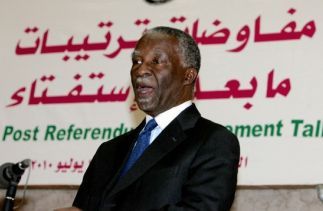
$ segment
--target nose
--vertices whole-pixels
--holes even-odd
[[[140,64],[138,64],[132,68],[132,71],[131,71],[134,76],[139,77],[147,77],[151,75],[152,73],[151,74],[151,69],[147,63],[143,62]]]

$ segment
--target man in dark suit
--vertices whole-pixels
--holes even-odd
[[[194,86],[200,66],[200,52],[194,40],[187,34],[179,30],[167,27],[156,27],[146,32],[138,42],[132,56],[131,78],[137,104],[147,115],[145,120],[135,129],[110,141],[103,143],[99,148],[86,172],[73,204],[74,207],[67,210],[80,210],[94,211],[98,210],[135,211],[162,210],[174,210],[226,211],[230,209],[233,201],[236,187],[239,156],[239,146],[237,138],[224,127],[201,117],[200,113],[192,102],[194,95]],[[147,146],[143,147],[142,140],[146,140]]]

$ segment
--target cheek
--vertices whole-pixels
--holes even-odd
[[[159,78],[158,83],[158,89],[156,91],[156,95],[159,97],[163,98],[164,95],[166,97],[171,92],[173,84],[172,85],[172,81],[171,78],[165,77],[161,78]]]
[[[163,89],[167,89],[171,87],[169,86],[172,86],[174,82],[174,77],[170,72],[169,70],[164,70],[166,71],[163,71],[159,74],[156,75],[156,79],[160,88],[161,86]]]
[[[136,77],[135,78],[135,73],[133,69],[131,69],[130,74],[131,82],[133,83],[134,82]]]
[[[166,92],[171,93],[176,93],[180,92],[182,86],[182,82],[179,77],[178,77],[174,75],[168,75],[163,78],[163,83],[161,85]]]
[[[156,101],[159,101],[159,104],[161,104],[164,106],[166,106],[173,103],[178,97],[178,95],[181,91],[179,87],[177,85],[176,81],[174,81],[170,79],[166,80],[161,84],[159,88],[156,92]]]

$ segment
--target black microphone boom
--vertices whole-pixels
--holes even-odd
[[[30,159],[26,159],[22,161],[15,164],[13,163],[4,163],[4,164],[0,166],[0,187],[3,188],[7,188],[10,184],[11,182],[19,182],[20,178],[23,174],[26,168],[28,168],[30,165],[31,161]]]

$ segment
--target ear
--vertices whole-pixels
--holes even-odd
[[[198,74],[196,69],[192,68],[189,68],[185,70],[184,77],[184,85],[189,85],[193,84],[196,79]]]

